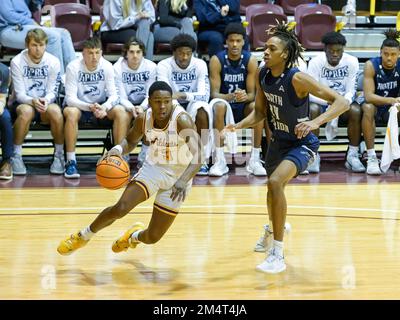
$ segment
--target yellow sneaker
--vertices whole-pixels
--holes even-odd
[[[80,232],[78,232],[74,234],[62,241],[60,243],[57,249],[58,252],[62,255],[69,255],[75,251],[76,250],[86,245],[89,241],[90,240],[84,240],[82,237]]]
[[[129,240],[131,236],[135,231],[142,230],[145,228],[144,224],[140,222],[137,222],[118,239],[114,241],[113,245],[112,246],[112,251],[116,253],[123,252],[121,251],[126,251],[129,247],[132,248],[136,248],[136,247],[139,242],[134,242]]]

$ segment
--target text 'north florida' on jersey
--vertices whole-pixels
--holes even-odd
[[[309,109],[308,96],[301,99],[298,97],[292,84],[292,79],[295,73],[300,71],[296,68],[286,69],[281,75],[280,77],[274,78],[269,69],[264,67],[260,70],[260,74],[259,80],[268,104],[269,110],[268,110],[270,122],[273,124],[273,135],[276,137],[287,140],[297,140],[297,137],[294,132],[295,126],[300,122],[308,120]]]

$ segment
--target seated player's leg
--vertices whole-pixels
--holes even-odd
[[[209,176],[222,176],[230,171],[227,165],[224,153],[224,145],[225,139],[222,135],[218,134],[224,129],[227,110],[230,106],[225,100],[220,99],[215,101],[211,106],[213,111],[214,119],[214,127],[217,131],[219,133],[215,135],[214,141],[216,152],[216,157],[215,162],[212,166],[209,171]]]
[[[36,114],[36,112],[33,106],[26,104],[21,104],[16,107],[16,119],[14,125],[14,154],[11,158],[12,168],[14,175],[26,175],[27,171],[24,163],[22,157],[22,145],[25,138],[29,130],[30,125]]]
[[[77,168],[77,164],[75,150],[78,132],[78,126],[79,120],[82,116],[82,112],[78,108],[74,107],[68,107],[68,106],[64,108],[63,113],[65,119],[64,130],[65,142],[67,157],[67,162],[65,166],[65,171],[64,176],[67,178],[79,178],[80,176]]]
[[[349,141],[349,147],[346,158],[345,167],[355,172],[365,172],[366,169],[360,160],[359,147],[360,142],[361,138],[361,126],[362,114],[361,107],[358,103],[354,103],[350,105],[350,109],[346,112],[340,116],[340,119],[347,122],[347,130]]]
[[[207,161],[211,155],[212,145],[212,137],[209,133],[212,131],[213,119],[212,111],[207,103],[201,101],[197,101],[188,104],[186,110],[191,117],[195,123],[197,131],[200,136],[204,146],[205,152],[206,162],[202,166],[197,174],[200,175],[208,175],[208,168]]]
[[[381,171],[379,166],[379,162],[375,151],[374,146],[376,131],[375,120],[375,116],[377,113],[377,109],[374,105],[366,103],[362,103],[362,130],[364,138],[366,145],[368,158],[367,163],[367,174],[374,175],[380,175]]]
[[[261,147],[262,131],[264,126],[264,122],[262,121],[256,125],[253,129],[252,149],[249,163],[246,168],[248,172],[257,176],[266,176],[266,171],[261,161],[260,157],[261,151]],[[245,105],[243,112],[246,118],[254,109],[255,104],[252,102]]]
[[[65,169],[64,150],[64,119],[60,107],[56,104],[50,104],[47,109],[46,112],[41,114],[41,118],[43,122],[50,124],[50,128],[54,141],[55,147],[55,151],[52,163],[50,167],[50,173],[55,174],[63,174]]]
[[[121,143],[126,136],[130,128],[131,122],[133,116],[131,112],[127,112],[123,106],[117,105],[110,110],[107,114],[108,118],[113,121],[113,134],[114,142],[117,144]],[[124,160],[129,162],[129,155],[124,155]]]

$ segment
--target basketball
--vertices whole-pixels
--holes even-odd
[[[128,183],[130,175],[130,169],[128,163],[119,157],[117,156],[111,156],[107,159],[103,159],[97,166],[96,169],[96,179],[99,184],[104,188],[113,190],[118,189],[124,186]]]

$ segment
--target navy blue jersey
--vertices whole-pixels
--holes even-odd
[[[298,139],[294,132],[295,126],[299,123],[309,119],[309,100],[308,96],[301,99],[298,97],[292,84],[292,79],[295,73],[300,72],[297,68],[286,69],[278,78],[273,77],[269,69],[263,67],[260,72],[259,77],[260,84],[269,106],[268,115],[268,119],[272,125],[273,136],[279,139],[288,140],[298,140]]]
[[[375,94],[384,97],[399,97],[400,79],[400,58],[397,62],[396,66],[391,70],[384,69],[382,65],[382,57],[376,57],[371,59],[370,59],[375,71],[374,82],[375,80]]]
[[[251,53],[247,51],[242,51],[242,55],[238,61],[233,61],[228,58],[228,54],[227,50],[223,50],[216,55],[221,65],[221,82],[220,93],[225,94],[233,93],[237,89],[247,90],[246,86],[247,70],[248,65],[251,55]]]

